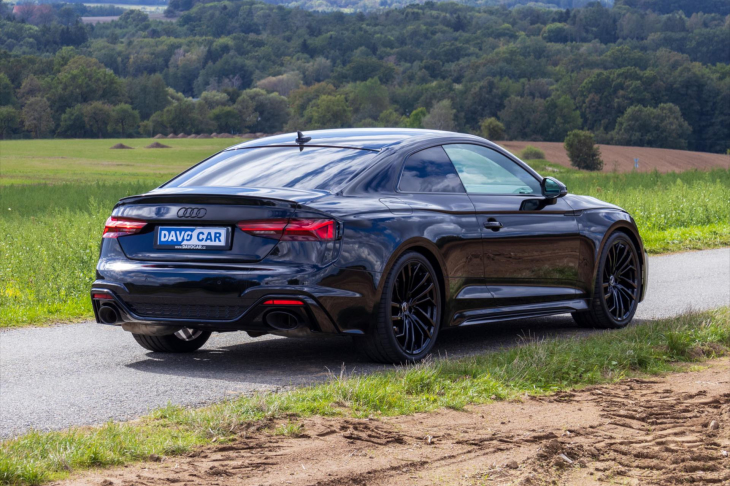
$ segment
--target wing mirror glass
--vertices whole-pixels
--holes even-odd
[[[568,194],[567,186],[561,182],[554,178],[550,177],[545,177],[542,181],[541,186],[544,197],[549,198],[557,198],[562,197]]]

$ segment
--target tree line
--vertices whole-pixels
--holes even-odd
[[[6,8],[0,12],[0,132],[3,137],[72,137],[149,136],[157,133],[266,132],[342,127],[395,126],[436,128],[484,134],[493,139],[563,141],[570,130],[590,130],[597,142],[722,152],[730,148],[730,16],[719,13],[685,12],[686,2],[672,0],[678,10],[657,13],[651,0],[619,0],[611,9],[597,2],[578,9],[475,7],[451,3],[430,3],[364,13],[316,12],[246,0],[194,4],[174,21],[154,21],[138,10],[128,10],[115,22],[83,25],[66,4],[53,4],[51,14],[18,16]]]

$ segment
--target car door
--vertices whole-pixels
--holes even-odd
[[[418,237],[424,237],[436,244],[445,265],[445,281],[447,301],[453,303],[455,297],[464,289],[469,287],[481,289],[481,294],[477,292],[468,301],[460,300],[454,308],[448,310],[483,307],[492,294],[484,290],[484,270],[481,234],[473,203],[467,194],[451,162],[441,146],[437,146],[415,152],[407,157],[403,164],[397,190],[399,199],[413,209],[412,213],[405,217],[416,223]]]
[[[577,293],[579,257],[579,230],[574,211],[563,198],[548,199],[543,196],[540,180],[516,161],[494,149],[474,144],[451,144],[443,146],[474,205],[482,236],[485,281],[494,297],[493,306],[528,304],[573,299]]]

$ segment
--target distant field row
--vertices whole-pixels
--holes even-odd
[[[2,162],[0,169],[0,185],[72,182],[95,182],[150,181],[153,186],[168,179],[197,162],[225,148],[243,141],[236,139],[212,139],[165,139],[160,141],[170,149],[149,149],[143,148],[157,140],[148,139],[54,140],[24,140],[0,142],[0,155]],[[134,150],[109,149],[118,143],[123,143]]]
[[[91,316],[88,290],[93,278],[103,224],[118,198],[148,191],[186,168],[236,141],[215,139],[167,139],[162,141],[172,149],[143,149],[152,139],[129,139],[125,140],[57,140],[0,142],[2,201],[0,214],[0,327],[83,319]],[[648,251],[654,253],[706,248],[730,245],[730,170],[690,171],[679,173],[640,172],[618,173],[585,173],[543,160],[529,161],[538,172],[556,176],[566,183],[571,193],[590,195],[621,206],[630,212],[636,220]],[[109,150],[116,142],[132,146],[135,150]]]

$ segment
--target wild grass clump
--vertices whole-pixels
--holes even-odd
[[[540,160],[545,159],[545,155],[542,150],[533,146],[529,145],[524,148],[520,154],[520,158],[524,160]]]
[[[181,454],[199,445],[232,440],[252,428],[259,429],[276,419],[287,418],[287,423],[274,427],[271,433],[283,435],[301,434],[301,423],[295,419],[314,415],[367,417],[390,416],[431,411],[441,408],[462,409],[468,405],[522,397],[525,393],[539,395],[583,386],[614,382],[629,376],[674,371],[676,362],[698,362],[726,354],[730,345],[730,307],[715,311],[687,314],[679,317],[635,325],[623,330],[598,332],[587,337],[536,340],[526,336],[522,345],[473,357],[454,360],[438,359],[389,371],[364,375],[334,375],[325,383],[281,393],[242,397],[198,409],[169,405],[134,423],[108,423],[100,427],[76,428],[58,432],[33,432],[0,444],[0,484],[35,484],[65,476],[68,472],[91,468],[119,465],[148,458],[151,454],[164,455]]]

